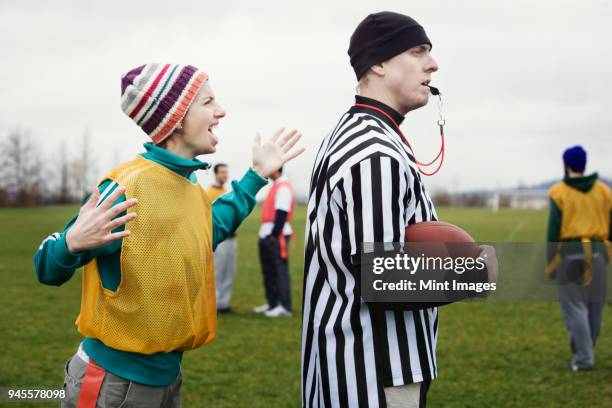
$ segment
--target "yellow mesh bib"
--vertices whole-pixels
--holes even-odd
[[[610,219],[610,211],[612,204],[612,200],[609,188],[598,180],[590,191],[584,192],[575,189],[562,182],[555,185],[550,189],[549,193],[550,197],[554,200],[562,212],[561,239],[576,238],[586,238],[603,240],[607,239],[609,233]]]
[[[205,190],[207,195],[212,203],[213,202],[219,197],[224,194],[228,192],[228,190],[224,188],[220,188],[211,186]]]
[[[115,293],[103,288],[95,259],[84,267],[81,310],[76,322],[79,332],[86,336],[99,339],[106,345],[115,349],[146,354],[193,349],[213,340],[216,333],[216,307],[213,252],[212,247],[212,215],[210,201],[199,184],[193,184],[187,179],[157,163],[139,157],[112,170],[104,177],[126,187],[126,200],[137,196],[138,204],[127,211],[136,211],[139,217],[125,226],[132,233],[122,241],[121,256],[121,281]]]

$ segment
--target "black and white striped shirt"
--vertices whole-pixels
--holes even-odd
[[[422,182],[413,156],[393,124],[385,115],[373,109],[353,106],[341,119],[320,146],[312,173],[307,218],[303,305],[302,356],[302,406],[307,407],[385,407],[384,387],[414,383],[435,378],[437,373],[435,353],[438,321],[437,307],[412,311],[386,311],[371,308],[363,302],[358,278],[360,249],[364,242],[403,242],[405,227],[414,223],[436,219],[436,213]],[[388,106],[372,99],[356,96],[357,102],[372,105],[383,110],[399,124],[404,118]]]

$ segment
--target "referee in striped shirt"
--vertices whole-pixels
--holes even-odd
[[[436,348],[438,325],[438,309],[412,303],[414,310],[387,310],[370,307],[362,301],[359,279],[360,246],[365,242],[403,242],[405,227],[418,222],[437,220],[436,212],[421,179],[415,159],[403,140],[398,127],[408,112],[424,106],[428,102],[429,89],[426,85],[439,67],[430,54],[431,44],[422,26],[408,16],[389,12],[368,15],[359,25],[351,37],[348,53],[358,80],[357,103],[344,114],[320,145],[312,172],[307,217],[303,303],[302,354],[302,406],[307,407],[424,407],[430,381],[436,377]]]

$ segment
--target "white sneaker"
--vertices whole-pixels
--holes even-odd
[[[263,313],[269,310],[270,308],[268,304],[266,304],[268,303],[264,304],[254,308],[253,311],[255,313]]]
[[[284,308],[281,304],[265,312],[265,316],[272,318],[283,317],[288,317],[292,316],[292,313]]]

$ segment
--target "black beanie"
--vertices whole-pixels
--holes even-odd
[[[374,65],[387,60],[413,47],[423,44],[427,44],[431,46],[431,42],[427,36],[423,27],[410,17],[392,12],[384,11],[368,15],[358,26],[351,37],[348,52],[350,61],[358,80]]]

